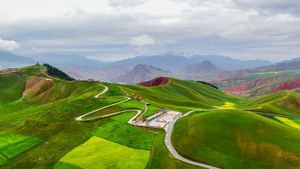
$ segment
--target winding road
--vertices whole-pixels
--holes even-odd
[[[178,154],[178,153],[173,146],[171,141],[171,137],[175,122],[179,119],[183,117],[185,117],[192,113],[197,111],[202,112],[212,111],[219,110],[224,110],[222,109],[204,109],[202,110],[193,110],[186,113],[182,116],[174,119],[169,123],[167,131],[165,137],[165,143],[168,149],[173,156],[179,160],[184,162],[187,163],[198,166],[210,169],[218,169],[220,168],[207,164],[193,161],[185,158]],[[82,115],[76,118],[77,121],[90,121],[94,120],[111,116],[122,113],[127,112],[137,111],[137,114],[131,118],[128,122],[130,124],[135,125],[132,120],[136,119],[139,120],[148,110],[148,106],[146,105],[150,104],[143,101],[142,101],[145,105],[145,111],[141,112],[143,111],[136,109],[125,110],[105,115],[93,118],[85,119],[81,119],[86,116],[102,110],[116,105],[124,103],[130,100],[132,100],[131,99],[121,86],[119,86],[121,89],[126,95],[126,96],[122,98],[126,98],[126,100],[125,100],[108,105],[92,111]],[[260,112],[249,111],[247,112],[258,114],[274,116],[291,117],[296,118],[300,118],[298,117],[290,116],[286,115],[282,115],[270,113]],[[98,84],[106,88],[94,97],[97,98],[109,90],[109,88],[102,84]]]
[[[76,118],[75,120],[80,121],[90,121],[94,120],[111,116],[122,113],[127,112],[131,112],[135,111],[138,113],[127,122],[130,124],[135,125],[133,122],[134,119],[139,116],[139,118],[140,117],[144,114],[148,111],[148,106],[146,105],[150,104],[143,101],[142,101],[145,105],[145,110],[143,113],[142,111],[137,109],[133,109],[125,110],[113,113],[112,113],[105,115],[92,118],[87,119],[83,119],[84,117],[102,110],[120,104],[124,103],[130,100],[131,100],[131,98],[127,96],[129,95],[123,90],[124,89],[120,86],[119,86],[121,89],[126,95],[126,96],[122,98],[126,98],[126,100],[125,100],[108,105],[92,111],[77,117]],[[109,90],[109,88],[108,87],[104,85],[99,83],[99,85],[104,87],[105,89],[95,96],[95,98],[99,98],[99,96],[100,96]],[[138,115],[142,115],[140,116]]]
[[[182,116],[176,118],[170,122],[168,127],[167,132],[165,136],[165,143],[168,149],[174,157],[184,162],[194,165],[211,169],[217,169],[219,168],[211,165],[210,165],[193,161],[190,160],[185,158],[178,154],[178,153],[173,146],[171,141],[171,137],[174,125],[177,120],[183,117],[185,117],[194,112],[198,112],[196,111],[203,112],[219,110],[224,110],[222,109],[204,109],[202,110],[193,110],[188,112]],[[299,118],[300,117],[285,115],[275,114],[271,113],[259,112],[252,111],[248,111],[246,112],[252,113],[264,115],[274,116],[287,117],[295,118]]]

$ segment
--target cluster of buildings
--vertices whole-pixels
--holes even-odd
[[[132,94],[132,96],[130,96],[136,100],[141,101],[142,101],[142,98],[136,94]]]
[[[101,81],[93,80],[94,79],[83,80],[77,79],[79,80],[75,80],[75,82],[99,82]]]
[[[173,120],[177,118],[182,116],[182,113],[180,112],[173,111],[164,109],[160,111],[159,112],[152,115],[146,118],[147,119],[143,122],[144,121],[138,121],[133,125],[141,126],[157,128],[161,128],[162,129],[167,130],[169,123]]]
[[[6,74],[16,72],[21,72],[19,71],[23,72],[27,70],[24,69],[14,68],[8,68],[4,70],[3,69],[2,74]]]

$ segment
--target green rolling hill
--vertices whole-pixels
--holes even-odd
[[[285,90],[277,92],[267,95],[266,95],[258,99],[252,101],[248,103],[242,105],[241,108],[247,110],[258,111],[263,112],[280,114],[296,116],[300,116],[300,108],[299,110],[300,104],[300,94],[293,91]]]
[[[241,98],[228,95],[208,85],[196,82],[191,81],[181,80],[170,78],[170,83],[165,85],[158,86],[152,87],[147,87],[136,85],[123,85],[124,90],[129,94],[135,93],[142,97],[146,102],[162,107],[169,109],[181,111],[185,113],[189,110],[205,108],[213,108],[213,106],[222,105],[228,101],[233,101],[231,102],[246,100]]]
[[[125,85],[99,82],[110,89],[98,98],[94,96],[105,89],[96,82],[75,82],[62,80],[57,77],[52,77],[47,74],[47,68],[43,66],[24,67],[25,71],[8,74],[0,74],[0,141],[0,168],[73,168],[97,168],[96,163],[104,168],[119,168],[123,166],[141,168],[180,168],[184,169],[195,168],[202,168],[179,161],[171,154],[164,143],[164,130],[145,127],[138,127],[127,124],[128,120],[135,115],[137,111],[132,111],[88,122],[75,121],[76,117],[124,99],[126,95],[124,91],[130,96],[134,93],[141,97],[145,102],[150,103],[146,117],[161,109],[168,109],[182,112],[183,114],[191,110],[212,109],[228,104],[232,105],[236,104],[235,109],[256,110],[261,106],[272,105],[276,111],[265,109],[260,110],[265,112],[297,115],[296,109],[300,93],[285,91],[275,93],[250,102],[245,98],[230,96],[206,84],[190,81],[170,78],[169,83],[152,87],[146,87],[138,85]],[[291,167],[298,165],[299,155],[299,130],[273,119],[237,110],[227,110],[202,113],[194,113],[176,122],[172,137],[175,147],[186,157],[226,168],[236,168],[242,166],[251,166],[263,168],[275,167],[269,162],[278,158],[274,152],[280,152],[285,160],[279,159],[275,165]],[[91,115],[91,117],[98,116],[124,110],[136,109],[145,110],[144,103],[133,99],[127,102],[111,107]],[[188,140],[192,140],[193,144],[186,145]],[[285,109],[288,102],[292,106]],[[250,153],[242,150],[249,149]],[[280,133],[275,136],[275,131]],[[262,146],[262,150],[257,149]],[[298,124],[297,120],[293,121]]]
[[[300,150],[300,130],[296,129],[260,115],[250,113],[242,111],[232,110],[223,110],[221,111],[213,111],[205,113],[195,113],[177,121],[174,127],[172,138],[173,144],[180,154],[185,157],[197,161],[201,161],[223,168],[253,168],[257,169],[262,168],[299,168],[300,164],[300,158],[299,154]]]

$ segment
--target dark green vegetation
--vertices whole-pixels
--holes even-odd
[[[299,110],[300,104],[300,94],[292,91],[284,90],[282,91],[276,92],[262,97],[245,104],[242,104],[241,108],[245,109],[246,110],[250,110],[263,112],[280,114],[296,116],[300,116],[300,108]]]
[[[153,140],[155,136],[155,134],[144,131],[136,128],[127,124],[122,123],[115,121],[106,124],[94,130],[91,134],[120,144],[137,149],[141,149],[150,150],[152,145]]]
[[[7,134],[3,134],[1,135],[0,136],[0,166],[7,164],[9,160],[10,159],[28,150],[42,142],[40,140],[32,137],[22,136],[23,135]]]
[[[71,81],[75,80],[75,79],[69,76],[65,73],[57,68],[46,63],[44,63],[43,66],[47,67],[47,74],[53,77],[56,77],[63,80]]]
[[[199,83],[205,84],[210,86],[216,89],[220,89],[218,87],[214,85],[204,81],[196,81]]]
[[[146,87],[135,85],[126,85],[122,86],[125,91],[130,95],[133,93],[137,94],[143,98],[147,102],[154,105],[168,109],[181,111],[184,113],[190,110],[202,108],[213,108],[213,106],[220,105],[224,104],[224,102],[229,101],[233,101],[242,100],[242,99],[227,95],[220,91],[210,86],[196,82],[180,80],[170,78],[171,82],[167,85],[152,87]]]
[[[300,150],[300,130],[290,127],[278,122],[259,115],[241,111],[233,110],[221,110],[219,111],[212,111],[205,113],[194,113],[187,117],[181,119],[176,122],[173,132],[172,139],[175,148],[184,156],[191,159],[202,161],[224,168],[284,168],[298,168],[300,165],[300,158],[299,154]]]

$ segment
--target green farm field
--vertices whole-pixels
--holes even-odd
[[[9,159],[10,159],[32,148],[41,143],[42,141],[38,139],[31,137],[19,135],[11,134],[4,134],[0,135],[0,166],[1,166],[8,163]]]
[[[99,168],[131,168],[136,169],[145,168],[149,159],[150,155],[150,150],[139,150],[127,147],[98,137],[94,136],[86,142],[73,150],[70,151],[67,155],[63,157],[60,161],[68,163],[74,164],[82,168],[98,169]],[[59,169],[61,165],[57,164],[54,168]]]
[[[153,140],[155,136],[155,134],[144,131],[136,128],[127,124],[122,123],[115,121],[106,124],[96,129],[91,133],[92,135],[107,139],[108,140],[133,148],[137,149],[141,149],[150,150],[152,146]]]
[[[157,111],[164,109],[178,111],[184,114],[192,110],[199,110],[221,108],[226,110],[195,112],[176,121],[171,139],[174,146],[182,156],[188,159],[225,168],[295,168],[299,166],[300,141],[299,132],[295,124],[299,124],[299,120],[291,118],[279,120],[275,117],[266,117],[247,112],[249,110],[289,115],[298,116],[297,101],[300,97],[298,93],[290,91],[281,91],[256,99],[248,99],[228,95],[208,85],[192,81],[171,78],[169,84],[153,87],[148,87],[100,82],[74,82],[62,80],[48,76],[44,67],[40,65],[37,69],[32,66],[26,67],[26,71],[0,75],[0,84],[8,89],[1,88],[0,105],[0,161],[1,169],[20,168],[31,168],[35,169],[46,168],[68,168],[72,169],[87,168],[147,168],[151,169],[170,168],[188,169],[201,168],[181,161],[172,155],[165,143],[164,139],[166,135],[164,129],[130,125],[126,122],[138,113],[131,110],[139,110],[143,112],[146,108],[143,102],[133,99],[89,115],[84,118],[96,117],[126,110],[130,111],[91,121],[77,121],[76,118],[92,111],[126,99],[134,93],[140,96],[147,103],[149,108],[143,117],[149,117]],[[94,97],[105,89],[101,84],[108,86],[108,90],[98,98]],[[120,87],[124,89],[128,96],[124,92]]]

